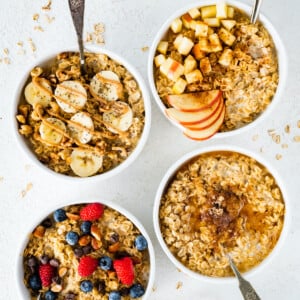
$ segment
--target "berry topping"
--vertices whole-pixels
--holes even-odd
[[[82,232],[86,234],[89,234],[90,232],[92,223],[89,221],[84,221],[81,225],[80,227]]]
[[[121,296],[119,292],[117,291],[114,291],[110,292],[109,296],[109,300],[121,300]]]
[[[55,211],[53,215],[54,220],[57,222],[61,222],[67,219],[66,213],[65,210],[61,209],[59,209]]]
[[[104,211],[104,207],[102,204],[98,203],[90,203],[92,204],[87,204],[86,206],[82,208],[80,212],[80,216],[83,221],[94,221],[100,218],[102,215]]]
[[[111,269],[112,265],[112,259],[108,256],[105,256],[101,257],[99,261],[99,265],[102,270],[106,270],[106,271],[110,269]]]
[[[78,241],[79,237],[77,233],[73,231],[70,231],[67,233],[65,238],[67,243],[72,246],[76,245],[76,244]]]
[[[86,277],[91,275],[97,268],[98,264],[98,260],[94,258],[87,256],[83,256],[80,260],[78,268],[78,274],[82,277]]]
[[[92,291],[93,287],[93,285],[91,281],[89,280],[85,280],[80,283],[80,288],[84,293],[88,293],[88,292]]]
[[[42,287],[41,281],[39,276],[36,274],[34,274],[29,277],[29,285],[31,289],[36,291],[41,289]]]
[[[148,245],[146,238],[142,235],[138,235],[135,240],[135,246],[138,251],[143,251],[143,250],[147,249]]]
[[[51,285],[52,281],[53,276],[54,278],[55,273],[55,269],[49,264],[43,264],[45,265],[40,265],[39,269],[39,273],[41,281],[43,287],[47,287]]]
[[[131,298],[138,298],[144,295],[145,291],[144,287],[140,284],[134,284],[130,289],[129,293]]]
[[[57,297],[56,293],[55,293],[51,291],[47,291],[45,294],[45,300],[53,300],[57,299]]]
[[[113,263],[113,266],[117,274],[118,279],[120,280],[122,284],[126,285],[130,285],[133,283],[134,279],[134,268],[133,263],[130,257],[124,257],[124,258],[117,260],[116,259]]]

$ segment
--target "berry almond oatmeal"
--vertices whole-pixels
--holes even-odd
[[[100,203],[90,203],[73,205],[58,209],[42,221],[34,230],[30,236],[23,255],[24,277],[24,284],[30,290],[31,299],[82,300],[102,299],[113,300],[120,299],[125,300],[141,298],[146,291],[149,278],[150,266],[150,260],[147,240],[129,219],[117,211]]]

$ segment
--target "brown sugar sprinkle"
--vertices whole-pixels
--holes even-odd
[[[180,280],[178,283],[177,281],[176,288],[177,290],[181,288],[183,285],[183,284]]]
[[[51,10],[52,1],[50,0],[48,0],[48,3],[41,8],[44,10]]]
[[[300,136],[294,136],[293,141],[296,142],[300,142]]]

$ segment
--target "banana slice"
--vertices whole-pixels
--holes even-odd
[[[118,133],[116,132],[121,131],[123,132],[127,131],[132,124],[133,120],[133,114],[132,110],[128,104],[122,101],[117,101],[112,107],[112,109],[108,112],[104,112],[103,115],[103,120],[106,124],[107,129],[114,133]]]
[[[43,121],[40,126],[39,129],[40,134],[42,139],[51,144],[59,144],[63,138],[63,132],[66,132],[66,127],[64,123],[60,120],[56,118],[52,117],[46,119],[46,121]]]
[[[105,99],[109,101],[114,101],[118,99],[122,96],[123,88],[119,78],[117,74],[111,71],[102,71],[98,73],[92,78],[92,79],[90,83],[90,91],[91,93],[95,98],[100,97]]]
[[[65,81],[57,85],[57,86],[55,90],[55,98],[58,104],[61,108],[63,110],[68,113],[74,113],[82,109],[84,106],[87,100],[87,93],[85,89],[81,83],[77,81]]]
[[[34,82],[31,82],[25,87],[24,94],[26,101],[34,107],[38,104],[42,105],[44,107],[48,106],[51,101],[52,97],[52,89],[50,84],[49,81],[43,78],[40,78]]]
[[[89,142],[92,138],[92,134],[89,130],[85,130],[85,128],[92,130],[94,130],[94,124],[91,118],[88,114],[83,112],[79,112],[72,116],[70,120],[77,124],[74,126],[73,124],[69,124],[69,128],[73,137],[77,139],[82,143],[85,144]]]
[[[103,161],[103,157],[89,150],[77,148],[78,149],[74,149],[71,155],[71,162],[70,166],[74,173],[79,176],[82,177],[87,177],[95,174],[101,168]]]

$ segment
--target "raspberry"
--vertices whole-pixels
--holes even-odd
[[[116,260],[114,260],[113,265],[114,268],[117,274],[118,279],[120,280],[122,284],[126,285],[130,285],[133,283],[134,279],[134,268],[132,259],[129,257],[124,257],[124,258]]]
[[[83,221],[94,221],[100,218],[102,215],[104,211],[104,206],[100,203],[91,203],[82,208],[80,212],[80,216]]]
[[[78,268],[78,274],[82,277],[86,277],[91,275],[97,268],[98,264],[98,260],[94,258],[87,256],[83,256],[80,260]]]
[[[47,264],[41,265],[40,264],[39,270],[39,274],[42,284],[43,287],[47,287],[50,286],[52,282],[52,278],[54,277],[55,273],[55,268],[53,267],[48,263]]]

